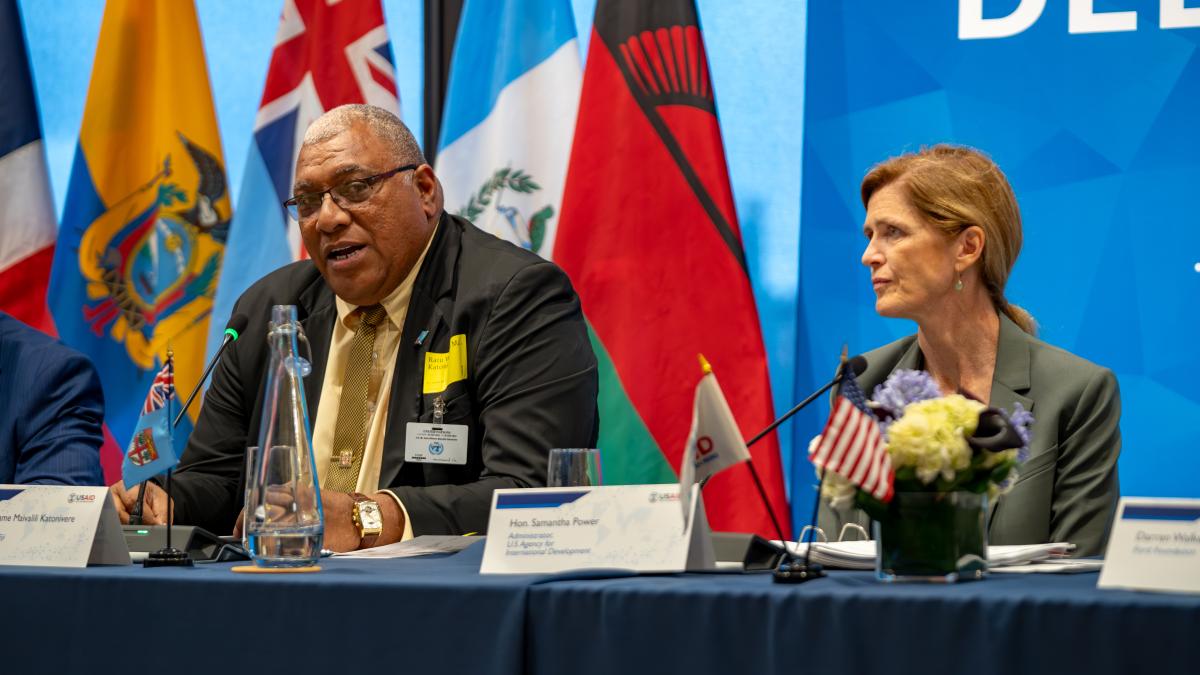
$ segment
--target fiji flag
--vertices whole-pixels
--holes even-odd
[[[174,467],[179,461],[174,447],[171,420],[175,395],[174,384],[173,358],[169,356],[166,363],[156,376],[147,396],[122,464],[122,480],[126,486],[132,486]]]
[[[239,195],[238,208],[229,232],[225,270],[216,294],[207,350],[210,357],[221,344],[223,330],[237,299],[252,283],[274,269],[305,256],[296,225],[290,222],[281,203],[290,198],[296,159],[305,130],[312,121],[331,108],[350,103],[369,103],[400,114],[391,49],[380,0],[285,0]],[[267,317],[250,317],[264,322]]]
[[[452,59],[437,169],[444,188],[447,210],[469,219],[480,228],[550,259],[552,253],[579,101],[582,73],[574,20],[569,0],[466,0]]]
[[[151,385],[170,345],[180,358],[175,384],[188,391],[198,384],[204,364],[207,329],[231,212],[219,136],[196,14],[192,2],[142,2],[138,0],[108,0],[104,14],[54,258],[49,294],[50,305],[62,340],[90,357],[97,367],[107,403],[107,425],[116,439],[130,438],[137,423],[133,405]],[[184,439],[191,427],[186,419],[179,431]]]

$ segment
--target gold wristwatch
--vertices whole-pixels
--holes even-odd
[[[383,529],[383,521],[381,509],[376,501],[360,493],[350,493],[350,497],[355,501],[352,511],[352,519],[360,534],[361,540],[360,548],[368,548],[374,545]]]

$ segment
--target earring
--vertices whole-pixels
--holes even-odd
[[[960,292],[963,290],[964,286],[960,274],[954,286],[955,291]]]

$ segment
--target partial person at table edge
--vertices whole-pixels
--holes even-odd
[[[868,242],[860,260],[870,271],[876,298],[875,309],[882,316],[915,320],[918,332],[866,353],[868,368],[858,380],[868,394],[897,368],[928,371],[944,392],[959,392],[1011,413],[1018,402],[1035,417],[1028,458],[1011,490],[996,501],[989,514],[988,543],[995,545],[1065,541],[1077,545],[1076,556],[1102,554],[1119,494],[1117,461],[1120,450],[1120,394],[1113,372],[1035,338],[1036,325],[1029,313],[1008,301],[1004,289],[1022,245],[1022,222],[1017,200],[1004,174],[991,159],[976,149],[942,144],[886,160],[869,170],[861,185],[861,198],[867,212],[863,230]],[[869,524],[865,514],[855,509],[834,509],[823,503],[819,515],[820,527],[835,538],[845,523]]]
[[[0,484],[104,485],[99,451],[103,443],[104,398],[99,378],[93,365],[87,357],[4,312],[0,312]]]
[[[305,381],[325,517],[325,546],[336,551],[369,547],[425,534],[484,533],[494,489],[544,486],[548,451],[554,447],[593,447],[597,438],[597,369],[577,295],[563,271],[552,263],[482,231],[464,219],[444,212],[442,187],[410,132],[395,115],[374,106],[346,105],[327,112],[307,129],[297,162],[293,198],[287,202],[311,259],[284,266],[252,285],[233,309],[251,318],[249,328],[221,359],[174,479],[175,521],[229,533],[241,507],[245,448],[257,444],[268,353],[266,331],[272,305],[295,304],[313,351],[313,372]],[[460,464],[436,464],[405,461],[406,423],[433,421],[438,408],[444,423],[468,426],[468,449]],[[467,379],[430,385],[423,374],[426,353],[450,354],[452,337],[462,342]],[[148,523],[165,522],[166,494],[152,484],[145,499]],[[380,533],[368,533],[354,517],[369,501],[384,515]],[[111,492],[124,520],[138,493],[117,482]],[[370,362],[369,375],[362,372],[356,349]]]

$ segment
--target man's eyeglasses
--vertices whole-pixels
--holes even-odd
[[[378,184],[398,173],[418,168],[421,164],[407,164],[382,173],[349,181],[335,186],[326,190],[296,195],[283,203],[290,216],[297,221],[307,220],[315,216],[321,209],[324,199],[324,195],[328,193],[336,204],[344,209],[365,201],[373,194]]]

